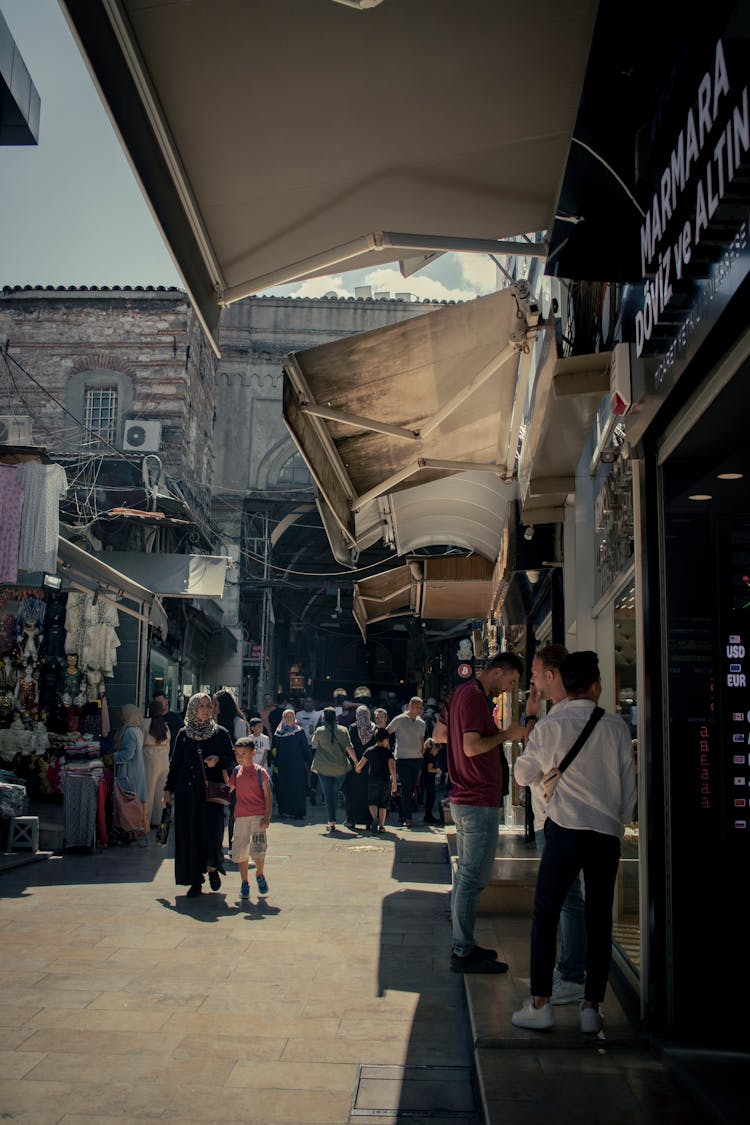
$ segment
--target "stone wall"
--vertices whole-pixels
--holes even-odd
[[[167,473],[180,483],[187,499],[204,520],[208,520],[213,469],[214,357],[183,292],[176,289],[61,289],[5,289],[0,295],[0,341],[8,340],[8,352],[28,374],[10,364],[8,372],[0,370],[0,413],[27,413],[32,417],[33,443],[46,446],[52,456],[80,452],[117,456],[116,451],[89,441],[80,425],[84,383],[93,373],[117,382],[122,408],[115,445],[120,450],[125,418],[161,421],[162,435],[158,453]],[[127,459],[141,460],[141,453],[125,453]]]

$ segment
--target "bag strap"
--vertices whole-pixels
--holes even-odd
[[[587,722],[573,745],[562,760],[557,768],[560,774],[564,772],[580,751],[596,725],[605,713],[603,708],[595,706]]]
[[[205,768],[205,764],[203,758],[202,752],[198,744],[197,740],[193,740],[196,751],[200,764],[203,777],[204,785],[208,784]]]

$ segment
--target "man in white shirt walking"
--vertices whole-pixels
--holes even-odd
[[[315,707],[314,699],[310,696],[303,698],[303,708],[296,712],[295,719],[304,732],[311,750],[312,750],[312,737],[321,720],[322,710]],[[318,784],[317,774],[311,773],[308,765],[307,771],[308,775],[308,795],[311,805],[316,805],[316,798],[315,789]]]
[[[396,744],[395,752],[397,775],[401,789],[400,802],[400,818],[405,828],[412,828],[413,794],[422,765],[422,756],[425,733],[425,723],[422,717],[424,705],[421,697],[412,697],[405,712],[396,716],[388,724],[386,729],[395,735]]]
[[[541,1030],[554,1027],[554,1014],[550,1001],[556,952],[556,930],[561,907],[573,879],[583,870],[586,890],[587,957],[585,991],[580,1016],[582,1032],[597,1034],[604,1024],[600,1006],[604,998],[611,961],[612,907],[624,825],[632,819],[636,796],[636,781],[630,733],[620,717],[603,713],[578,754],[562,774],[548,804],[545,831],[546,841],[539,867],[533,913],[530,963],[531,995],[523,1007],[512,1015],[512,1024],[518,1027]],[[525,752],[518,758],[514,768],[516,780],[523,785],[538,785],[551,768],[558,767],[589,721],[602,691],[597,654],[588,650],[567,656],[560,669],[567,696],[532,732]]]

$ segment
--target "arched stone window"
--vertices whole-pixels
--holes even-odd
[[[102,452],[114,446],[119,448],[122,440],[123,421],[133,410],[133,391],[131,378],[123,372],[104,368],[94,368],[76,373],[69,378],[66,387],[66,406],[69,412],[65,422],[65,444],[68,448],[89,452]],[[73,419],[80,420],[79,425]]]
[[[302,487],[311,484],[311,478],[306,466],[300,455],[289,438],[285,437],[272,447],[262,460],[258,470],[258,487],[264,489],[285,489]]]

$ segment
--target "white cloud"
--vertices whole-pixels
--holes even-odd
[[[474,288],[477,295],[494,292],[498,287],[498,272],[495,264],[488,255],[472,254],[463,254],[458,256],[463,277],[468,287]]]
[[[418,300],[448,301],[466,301],[498,289],[497,272],[494,263],[486,256],[445,254],[424,270],[405,279],[395,265],[387,265],[376,268],[320,277],[301,282],[273,288],[267,295],[291,296],[303,298],[319,298],[333,292],[340,297],[353,297],[357,287],[370,286],[373,293],[383,292],[392,297],[397,293],[409,293]]]

